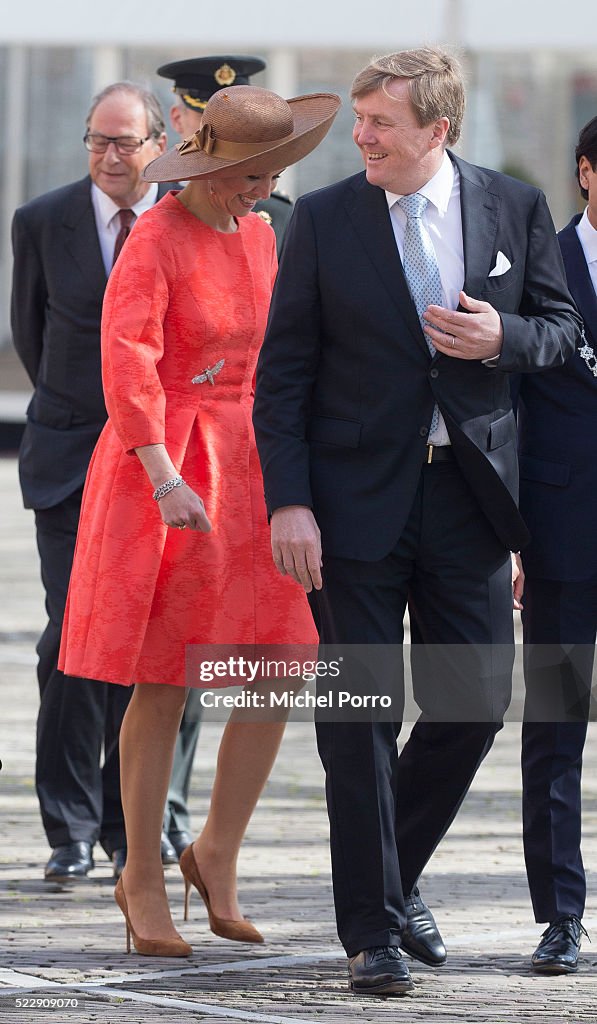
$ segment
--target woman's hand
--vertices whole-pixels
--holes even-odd
[[[187,484],[175,488],[157,502],[163,522],[168,526],[183,529],[188,526],[192,531],[211,532],[211,523],[206,513],[203,501]]]
[[[183,484],[174,488],[158,501],[161,518],[167,526],[182,529],[187,527],[202,532],[211,532],[211,525],[202,500],[187,484]],[[176,477],[178,473],[163,444],[136,447],[135,451],[148,475],[151,486],[154,490],[167,481]]]

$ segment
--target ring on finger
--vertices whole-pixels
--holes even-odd
[[[455,346],[455,342],[456,340],[454,336],[451,336],[451,347],[454,348]]]

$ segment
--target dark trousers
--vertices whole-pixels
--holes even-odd
[[[192,832],[188,803],[191,777],[195,753],[199,736],[202,713],[202,706],[200,702],[201,691],[197,689],[190,689],[188,695],[175,746],[172,770],[167,797],[163,822],[163,829],[166,834],[182,831]]]
[[[324,588],[308,596],[323,644],[402,644],[404,611],[408,600],[422,644],[413,658],[414,691],[422,713],[399,757],[396,748],[401,721],[316,721],[318,748],[326,774],[335,907],[339,937],[349,957],[368,947],[399,944],[405,921],[404,900],[457,812],[478,767],[492,743],[510,698],[513,643],[510,557],[489,526],[455,463],[443,463],[424,467],[410,518],[393,552],[377,563],[324,557]],[[467,693],[477,714],[461,722],[443,720],[441,709],[470,708]],[[474,652],[461,663],[455,652],[461,646]]]
[[[523,620],[526,697],[522,737],[523,833],[526,868],[535,919],[539,923],[550,922],[562,914],[584,915],[586,884],[581,851],[581,784],[582,756],[587,731],[597,623],[597,580],[568,583],[527,577],[525,584]]]
[[[116,849],[125,845],[125,834],[120,792],[120,771],[118,741],[121,722],[133,689],[91,680],[65,677],[57,668],[61,632],[70,573],[73,559],[82,493],[77,491],[55,507],[36,511],[37,540],[46,599],[48,623],[37,645],[40,700],[37,729],[36,785],[44,829],[51,847],[78,841],[94,843],[99,839],[109,855]],[[99,767],[103,748],[105,762]]]

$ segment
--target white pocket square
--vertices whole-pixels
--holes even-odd
[[[496,257],[496,264],[488,276],[491,277],[495,277],[503,275],[510,269],[512,265],[506,256],[499,250]]]

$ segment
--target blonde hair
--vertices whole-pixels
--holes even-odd
[[[392,99],[386,88],[393,79],[409,79],[410,98],[419,125],[423,127],[443,117],[447,117],[450,123],[447,135],[447,144],[454,145],[460,136],[465,106],[465,96],[463,74],[459,61],[445,50],[433,47],[425,47],[372,58],[371,62],[356,75],[351,88],[351,99],[353,100],[380,89]]]

